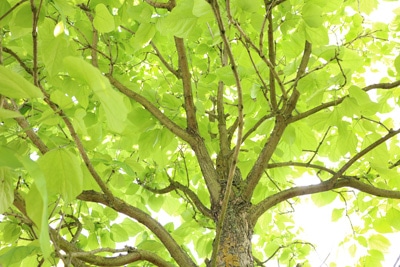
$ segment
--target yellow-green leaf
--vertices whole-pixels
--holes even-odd
[[[76,156],[70,152],[65,149],[57,149],[51,151],[47,153],[39,159],[39,164],[44,174],[46,181],[48,192],[52,195],[61,194],[65,200],[68,202],[74,199],[77,195],[81,193],[83,185],[83,175],[80,166],[80,162]]]
[[[37,98],[42,97],[41,91],[31,83],[24,78],[18,74],[10,70],[3,66],[0,66],[0,94],[4,95],[11,98]]]
[[[14,190],[11,176],[10,169],[7,167],[0,167],[0,213],[4,212],[10,207],[13,202],[14,198]]]
[[[113,31],[115,27],[114,19],[105,5],[101,3],[102,4],[98,4],[95,8],[95,15],[93,21],[94,27],[100,32],[105,33]]]
[[[125,120],[128,112],[128,103],[124,102],[124,99],[121,94],[114,90],[108,80],[101,74],[99,70],[94,67],[87,62],[80,58],[69,56],[64,59],[64,66],[71,76],[74,78],[82,81],[89,85],[89,86],[100,101],[101,107],[104,111],[109,129],[115,132],[121,133],[126,124]]]

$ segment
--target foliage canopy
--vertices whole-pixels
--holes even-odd
[[[1,0],[0,5],[0,196],[0,266],[54,266],[61,262],[68,266],[264,266],[273,261],[283,266],[309,265],[307,258],[317,246],[297,237],[301,231],[291,213],[301,202],[303,195],[310,195],[316,206],[338,203],[332,214],[332,220],[358,217],[363,219],[353,225],[353,236],[345,237],[341,245],[357,258],[357,266],[381,266],[389,241],[381,234],[399,231],[400,166],[399,125],[393,113],[400,103],[400,59],[399,52],[400,11],[391,24],[368,21],[368,16],[378,5],[378,0],[304,0],[172,0],[165,2],[154,0]],[[381,80],[371,82],[368,72],[385,72]]]

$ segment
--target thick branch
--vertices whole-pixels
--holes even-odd
[[[212,203],[216,203],[218,197],[220,185],[217,181],[217,174],[212,161],[204,144],[204,140],[200,136],[191,134],[186,131],[179,126],[170,119],[155,106],[149,101],[144,97],[128,88],[113,77],[108,74],[108,78],[113,86],[119,90],[119,91],[140,104],[145,108],[168,129],[174,134],[189,144],[194,151],[198,160],[201,164],[200,163],[200,167],[210,193]]]
[[[289,166],[299,166],[315,168],[325,171],[332,174],[332,177],[328,180],[315,185],[295,187],[282,191],[265,199],[253,207],[252,221],[254,222],[266,211],[273,206],[281,202],[293,197],[327,191],[343,187],[351,187],[372,195],[390,198],[400,198],[400,191],[396,191],[381,189],[375,187],[361,182],[356,178],[343,175],[347,169],[351,167],[355,162],[369,152],[389,139],[400,133],[400,129],[395,131],[391,131],[386,135],[365,148],[358,153],[353,157],[336,172],[324,167],[312,164],[304,163],[306,164],[291,162],[278,164],[271,164],[270,167]]]
[[[266,168],[269,169],[283,167],[287,167],[294,166],[299,167],[310,168],[322,171],[324,171],[333,175],[337,173],[335,171],[324,166],[319,165],[315,164],[308,163],[302,162],[293,162],[289,161],[291,162],[281,162],[268,164]]]
[[[225,89],[223,81],[219,81],[218,86],[216,106],[217,108],[218,130],[219,134],[219,145],[220,151],[218,157],[223,161],[228,161],[230,152],[230,141],[228,137],[224,104],[224,89]],[[224,66],[228,65],[228,58],[227,53],[225,48],[221,47],[220,51],[221,65]],[[227,172],[224,165],[223,170]],[[217,163],[218,161],[220,159],[217,159]]]
[[[145,0],[146,2],[147,3],[155,8],[159,8],[166,9],[170,11],[175,7],[175,0],[171,0],[166,3],[163,3],[152,0]]]
[[[280,140],[287,125],[284,120],[283,116],[281,115],[276,117],[274,129],[269,137],[252,168],[248,174],[246,180],[246,187],[243,194],[243,199],[250,200],[253,192],[259,181],[263,173],[263,172],[272,156]]]
[[[173,181],[169,181],[172,183],[170,185],[164,188],[160,189],[155,189],[145,185],[142,185],[145,189],[157,194],[166,194],[170,192],[175,190],[179,190],[181,191],[190,198],[190,199],[201,213],[206,216],[210,218],[213,218],[211,211],[205,206],[194,192],[189,188],[178,182]]]
[[[283,108],[282,114],[278,114],[276,117],[275,124],[273,131],[268,139],[254,165],[250,171],[246,179],[246,186],[245,190],[243,194],[244,199],[250,200],[253,192],[258,183],[262,176],[263,172],[272,156],[288,124],[287,122],[287,118],[291,117],[291,114],[295,107],[300,94],[294,85],[292,94],[286,104]],[[311,52],[311,43],[306,42],[304,51],[302,59],[297,73],[297,77],[301,77],[304,73],[306,69]]]
[[[117,250],[109,250],[109,251],[122,252],[127,252],[123,256],[121,253],[117,256],[111,257],[96,256],[96,251],[91,251],[87,252],[77,248],[74,244],[72,244],[60,236],[56,230],[49,228],[51,237],[52,235],[52,240],[56,242],[59,247],[66,252],[67,255],[80,260],[87,263],[93,264],[96,266],[122,266],[131,263],[139,261],[147,261],[152,263],[158,266],[167,267],[171,267],[175,265],[173,265],[154,253],[148,251],[133,249],[135,248],[128,248]],[[107,249],[99,249],[99,251],[108,251]]]
[[[347,178],[339,179],[334,183],[330,183],[330,180],[325,181],[315,185],[301,186],[291,188],[280,192],[268,197],[262,201],[251,208],[251,221],[254,225],[259,217],[265,212],[274,206],[282,202],[295,197],[312,194],[318,193],[340,188],[347,187],[353,188],[365,193],[376,196],[380,197],[396,199],[400,199],[400,191],[396,191],[383,189],[364,183],[355,178],[345,177]]]
[[[193,261],[165,229],[161,224],[146,213],[139,209],[126,203],[117,197],[113,199],[112,203],[110,203],[105,195],[94,191],[83,191],[77,198],[81,200],[99,203],[108,206],[118,212],[126,215],[136,220],[140,223],[147,227],[150,231],[156,235],[164,245],[179,266],[197,266]]]
[[[397,130],[393,130],[381,138],[371,144],[359,152],[344,164],[337,172],[337,173],[332,176],[329,180],[332,184],[348,170],[355,162],[368,153],[378,146],[382,144],[394,136],[400,133],[400,128]]]
[[[178,55],[179,68],[183,86],[183,91],[187,123],[187,127],[190,133],[198,133],[198,125],[196,117],[196,108],[194,104],[192,91],[191,80],[191,75],[189,69],[188,62],[185,49],[184,42],[182,38],[175,37],[175,43]]]
[[[216,266],[217,253],[218,253],[221,234],[224,225],[226,212],[228,205],[234,177],[236,170],[237,161],[240,149],[242,143],[243,125],[244,124],[243,117],[243,101],[242,88],[240,79],[235,61],[235,58],[231,49],[230,45],[222,18],[218,3],[218,0],[214,0],[210,2],[217,22],[220,34],[224,44],[224,49],[228,56],[234,78],[235,78],[237,93],[238,104],[237,108],[238,112],[238,121],[237,136],[236,145],[233,151],[232,157],[229,166],[229,170],[226,187],[224,195],[221,206],[221,211],[219,215],[216,231],[215,245],[213,250],[212,257],[212,266]],[[228,0],[226,3],[226,8],[228,13],[228,17],[231,18],[230,11],[230,1]]]
[[[162,124],[174,134],[192,146],[195,145],[196,140],[190,134],[175,123],[170,119],[163,113],[153,104],[143,96],[131,90],[127,87],[111,76],[107,76],[111,84],[122,93],[128,97],[134,100],[140,104],[146,109]]]
[[[329,102],[324,103],[307,111],[301,113],[288,119],[288,122],[291,123],[302,119],[318,112],[324,109],[341,104],[348,95]],[[396,87],[400,86],[400,80],[390,83],[384,83],[372,84],[361,89],[367,92],[374,89],[382,89],[386,90],[395,88]]]

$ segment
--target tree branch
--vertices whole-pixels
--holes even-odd
[[[0,20],[0,21],[4,19],[4,18],[10,14],[11,14],[12,11],[18,7],[18,6],[27,1],[28,0],[21,0],[15,4],[13,4],[15,5],[11,7],[8,11],[1,15]]]
[[[217,157],[217,168],[220,168],[225,174],[226,177],[229,171],[226,169],[229,168],[227,163],[229,160],[231,151],[230,144],[230,140],[228,136],[228,132],[226,123],[226,119],[224,101],[224,89],[225,89],[223,81],[219,81],[218,84],[216,105],[217,109],[218,130],[219,134],[219,147],[220,151]],[[222,66],[224,67],[228,65],[228,56],[225,48],[221,46],[220,51],[220,57]],[[218,166],[220,162],[222,166]]]
[[[150,231],[156,235],[164,245],[179,266],[191,266],[195,267],[196,265],[190,257],[186,253],[176,242],[172,237],[165,229],[162,225],[145,212],[137,208],[126,203],[120,199],[115,197],[111,203],[104,194],[93,191],[83,191],[77,198],[81,200],[92,202],[100,203],[109,207],[120,213],[122,213],[136,220],[140,223],[147,227]]]
[[[49,150],[48,148],[32,129],[32,128],[29,123],[21,113],[21,117],[14,118],[14,119],[19,125],[26,134],[31,141],[36,147],[38,150],[39,148],[40,153],[44,154],[48,152]],[[17,111],[17,109],[13,107],[6,102],[3,102],[3,107],[8,110]]]
[[[166,194],[170,192],[175,190],[179,190],[183,192],[183,193],[187,195],[197,208],[203,215],[209,217],[209,218],[213,218],[211,211],[204,205],[198,197],[191,189],[184,185],[178,182],[174,181],[170,181],[170,185],[164,188],[160,189],[155,189],[150,187],[143,184],[140,184],[141,186],[145,188],[145,189],[157,194]]]
[[[126,247],[123,249],[113,249],[103,248],[92,251],[87,252],[80,249],[66,240],[60,236],[56,230],[50,228],[50,234],[59,247],[66,252],[67,255],[73,258],[76,258],[84,262],[96,265],[97,266],[122,266],[131,263],[139,261],[147,261],[161,267],[170,267],[174,266],[174,265],[166,261],[159,256],[152,252],[147,251],[143,250],[139,250],[131,247]],[[104,252],[119,253],[119,256],[109,257],[97,256],[96,253]],[[125,252],[127,254],[120,254]]]
[[[263,172],[272,156],[288,124],[287,119],[291,117],[291,114],[295,107],[300,94],[296,88],[296,81],[293,87],[293,91],[290,97],[282,111],[276,115],[275,124],[274,128],[270,136],[264,146],[255,163],[249,173],[246,179],[246,184],[245,189],[243,193],[243,199],[250,200],[253,192],[258,183],[262,176]],[[311,44],[306,41],[302,59],[297,72],[297,77],[301,77],[304,73],[306,69],[311,52]]]
[[[28,74],[33,75],[33,73],[32,69],[25,64],[22,60],[15,52],[10,49],[6,47],[2,47],[2,51],[3,51],[9,54],[17,60],[20,65]]]
[[[289,189],[280,192],[268,197],[259,203],[252,207],[250,211],[251,216],[251,221],[254,225],[259,217],[265,212],[274,206],[282,202],[295,197],[312,194],[329,191],[335,189],[346,187],[353,188],[365,193],[379,197],[389,198],[396,199],[400,199],[400,191],[389,190],[378,188],[372,185],[366,184],[355,178],[345,177],[347,178],[337,179],[335,183],[331,183],[330,180],[325,181],[315,185],[293,187]]]
[[[166,9],[170,11],[176,6],[175,0],[170,0],[166,3],[161,3],[154,0],[145,0],[146,2],[147,3],[155,8],[159,8]]]
[[[246,140],[252,133],[256,131],[259,126],[265,121],[274,117],[274,115],[272,114],[269,114],[265,115],[261,118],[246,132],[243,137],[243,140]]]
[[[168,63],[162,55],[160,51],[159,51],[157,47],[152,40],[150,43],[153,48],[155,52],[155,53],[160,60],[163,64],[173,75],[179,79],[181,78],[180,73],[176,70],[173,67],[173,66]]]
[[[217,180],[217,174],[212,161],[204,144],[204,140],[198,135],[193,135],[184,130],[170,119],[148,100],[144,97],[128,88],[113,77],[114,76],[106,75],[112,85],[122,93],[140,104],[152,114],[163,125],[174,134],[190,145],[200,163],[200,167],[210,194],[211,202],[215,204],[218,198],[220,186]]]
[[[242,143],[243,127],[244,123],[243,118],[243,99],[242,88],[240,79],[235,61],[235,58],[231,49],[229,41],[226,35],[225,27],[222,19],[221,14],[218,3],[218,0],[212,0],[210,3],[217,21],[218,26],[220,34],[224,44],[224,50],[227,53],[236,85],[237,93],[238,105],[237,103],[238,117],[237,138],[235,147],[231,158],[229,164],[229,171],[227,179],[227,182],[221,206],[221,210],[219,216],[216,228],[216,233],[215,244],[212,255],[212,266],[216,266],[217,255],[219,248],[220,239],[225,220],[227,210],[232,189],[233,180],[236,172],[237,161],[240,149]],[[228,13],[228,17],[231,18],[230,11],[230,1],[228,0],[226,2],[226,8]]]
[[[268,52],[269,60],[274,69],[270,68],[269,81],[270,96],[271,104],[271,108],[275,113],[278,109],[275,83],[275,79],[273,70],[275,70],[275,64],[276,66],[275,59],[276,56],[275,51],[274,34],[272,18],[272,10],[267,10],[268,26]]]
[[[343,187],[351,187],[372,195],[390,198],[400,198],[400,191],[395,191],[377,188],[371,185],[363,183],[357,178],[343,175],[347,169],[351,167],[357,160],[378,146],[394,136],[400,133],[400,129],[389,132],[388,134],[376,141],[362,150],[353,157],[336,172],[322,166],[306,163],[298,163],[292,162],[284,163],[270,164],[269,167],[290,166],[298,166],[316,168],[332,174],[331,178],[316,185],[294,187],[280,192],[269,197],[257,204],[252,209],[252,221],[255,223],[258,218],[266,211],[273,206],[290,198],[298,196],[323,192]]]
[[[302,119],[318,112],[329,107],[336,106],[343,102],[346,97],[348,97],[348,95],[329,102],[324,103],[307,111],[301,113],[288,119],[288,122],[291,123]],[[367,92],[374,89],[382,89],[386,90],[395,88],[396,87],[400,86],[400,80],[390,83],[384,83],[372,84],[361,89],[366,92]]]
[[[185,49],[184,42],[182,38],[174,37],[176,47],[178,55],[179,68],[182,81],[184,99],[186,116],[187,126],[189,133],[194,134],[198,134],[198,125],[196,117],[196,108],[194,104],[192,91],[191,80],[191,75],[189,69],[188,62]]]
[[[114,76],[106,75],[112,85],[122,93],[128,97],[134,100],[143,106],[147,110],[162,124],[174,134],[192,146],[194,146],[196,142],[195,138],[186,131],[179,126],[170,119],[163,113],[153,104],[143,96],[131,90],[113,77]]]
[[[98,32],[94,25],[93,20],[94,22],[94,18],[91,12],[92,12],[87,5],[83,4],[78,4],[78,8],[79,6],[86,14],[91,24],[92,28],[92,35],[91,54],[91,62],[94,67],[98,68],[98,57],[97,53],[98,41],[99,37]]]
[[[399,129],[390,131],[390,132],[381,138],[371,144],[359,152],[355,155],[349,160],[329,179],[330,183],[334,184],[338,178],[342,176],[347,170],[349,168],[358,160],[369,152],[371,151],[378,146],[382,144],[391,138],[400,133],[400,127]]]

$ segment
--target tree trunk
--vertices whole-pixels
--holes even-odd
[[[232,199],[228,207],[224,224],[220,240],[219,248],[217,254],[217,266],[220,267],[238,266],[243,267],[253,267],[252,247],[251,240],[253,232],[253,226],[249,225],[248,212],[247,206],[240,198]]]

